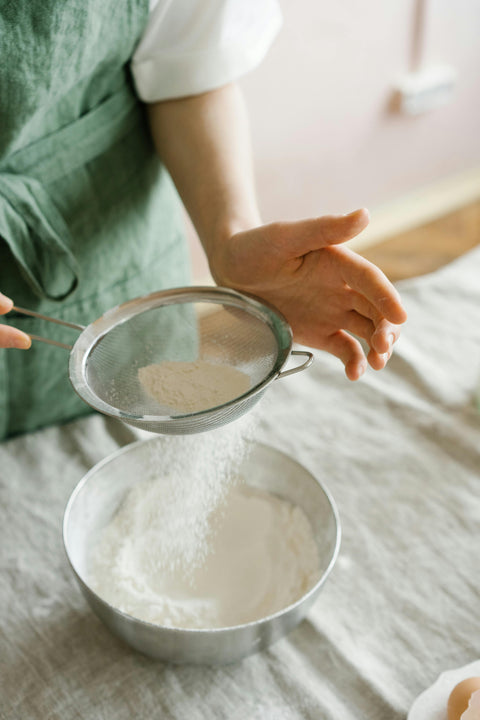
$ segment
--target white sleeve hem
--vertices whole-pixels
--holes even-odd
[[[255,45],[249,44],[227,48],[217,47],[210,50],[176,57],[169,53],[164,55],[160,51],[143,60],[133,60],[131,64],[132,73],[138,97],[147,103],[199,94],[222,86],[236,80],[254,68],[262,61],[282,24],[281,17],[279,13]]]

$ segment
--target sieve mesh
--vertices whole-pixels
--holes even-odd
[[[274,378],[288,357],[291,346],[291,331],[285,320],[272,309],[233,291],[193,288],[183,292],[158,293],[115,308],[86,329],[73,348],[70,365],[71,380],[79,395],[94,407],[138,426],[157,432],[196,432],[218,426],[245,412],[261,393],[264,384]],[[244,374],[246,386],[239,395],[234,383],[219,406],[206,401],[192,413],[177,407],[157,394],[153,396],[141,381],[138,371],[149,366],[179,367],[179,374],[173,380],[181,386],[183,363],[209,363],[220,379],[224,367]]]

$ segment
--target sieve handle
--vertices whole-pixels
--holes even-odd
[[[61,320],[47,316],[41,314],[27,309],[21,308],[13,305],[12,310],[25,315],[30,316],[81,331],[85,330],[85,326]],[[72,346],[39,336],[31,334],[28,336],[33,340],[39,341],[59,347],[69,350],[71,350]]]
[[[297,356],[302,355],[307,357],[304,363],[298,366],[288,370],[280,372],[277,376],[276,379],[290,375],[301,371],[308,368],[312,363],[314,358],[313,353],[308,351],[296,350],[291,350],[291,356],[295,355]]]

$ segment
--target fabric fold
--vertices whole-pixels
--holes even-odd
[[[75,290],[79,281],[79,267],[71,250],[72,242],[69,229],[63,218],[56,208],[48,193],[39,181],[31,177],[8,173],[0,173],[0,236],[8,245],[26,280],[36,295],[41,298],[60,301],[70,296]]]

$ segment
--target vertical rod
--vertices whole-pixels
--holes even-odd
[[[420,71],[423,60],[426,30],[427,8],[428,0],[414,0],[415,4],[414,7],[412,36],[410,54],[410,72]]]

